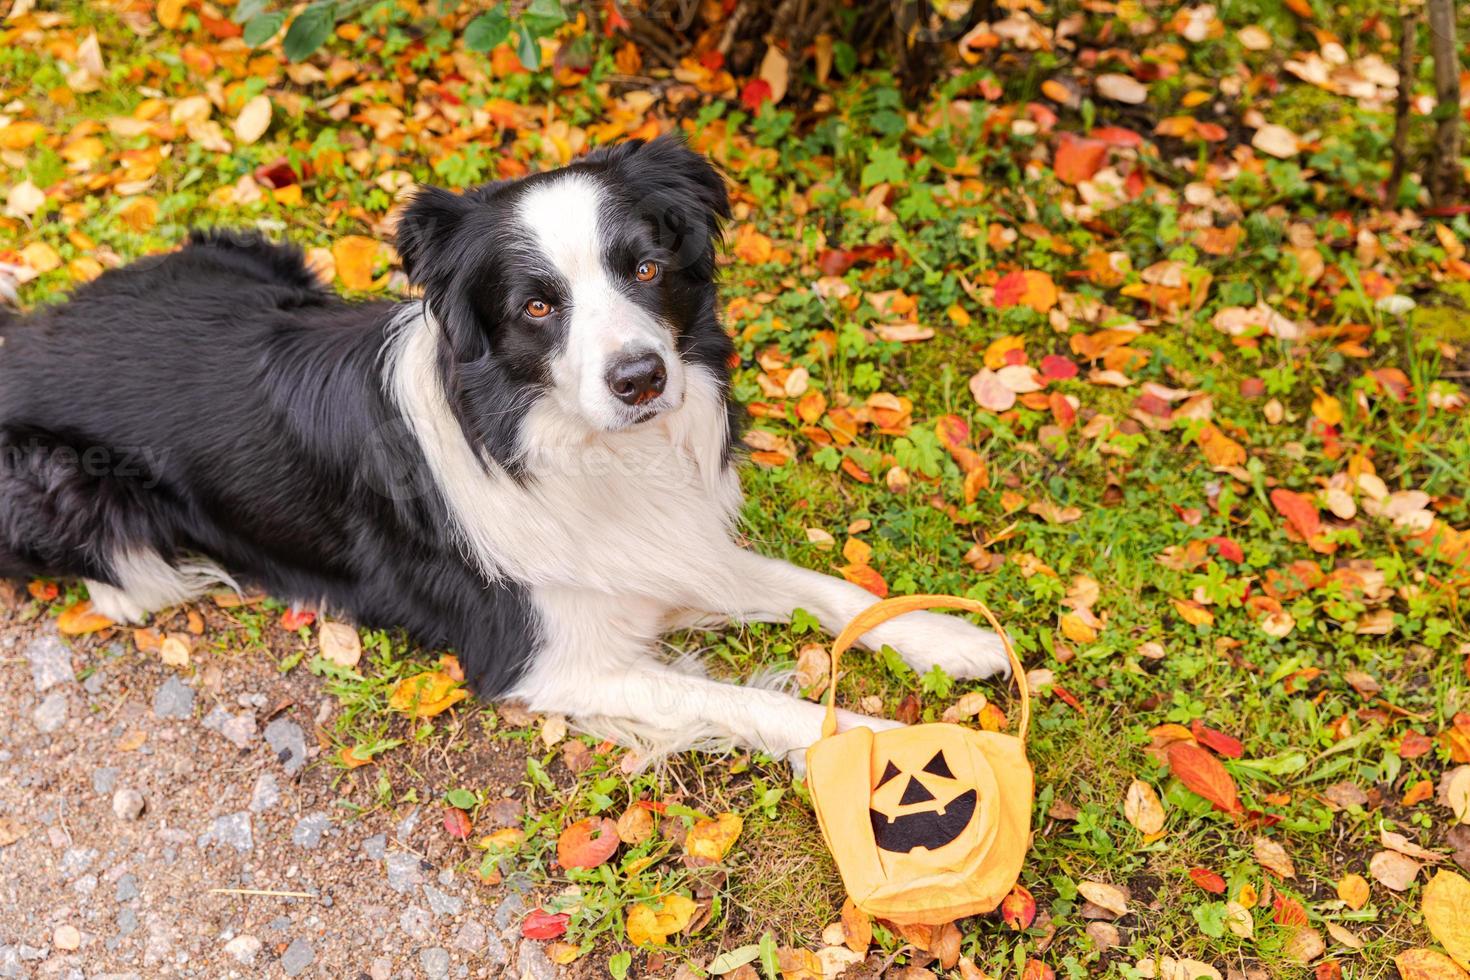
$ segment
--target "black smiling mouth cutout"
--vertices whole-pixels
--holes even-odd
[[[919,848],[935,850],[956,840],[971,822],[977,804],[977,790],[971,789],[952,799],[942,811],[932,810],[891,817],[870,809],[870,816],[877,847],[888,852],[907,853]]]

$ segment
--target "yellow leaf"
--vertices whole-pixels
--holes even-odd
[[[1369,884],[1362,876],[1355,874],[1348,874],[1336,886],[1337,896],[1355,911],[1361,909],[1368,901],[1371,893]]]
[[[37,241],[30,244],[21,249],[19,254],[23,264],[38,273],[44,273],[52,271],[60,267],[62,259],[52,246],[44,242]]]
[[[872,554],[872,547],[860,539],[849,537],[844,545],[842,553],[845,559],[850,563],[856,565],[865,565],[870,562]]]
[[[1338,399],[1326,393],[1321,387],[1314,388],[1316,396],[1311,403],[1312,414],[1326,426],[1337,426],[1342,422],[1343,416],[1341,405]]]
[[[344,285],[353,290],[368,291],[380,288],[385,280],[375,280],[373,274],[374,266],[378,256],[380,245],[375,239],[356,235],[344,237],[333,244],[332,249],[338,276]]]
[[[1197,437],[1197,441],[1210,464],[1216,467],[1241,466],[1247,460],[1244,448],[1237,442],[1212,425],[1207,424],[1200,431]]]
[[[1422,898],[1421,909],[1430,932],[1446,951],[1462,968],[1470,969],[1470,881],[1453,871],[1443,870],[1437,872],[1425,887]]]
[[[320,628],[319,638],[320,652],[324,659],[341,667],[352,669],[360,661],[362,653],[361,639],[356,629],[346,623],[332,622],[323,622]]]
[[[1086,624],[1077,614],[1067,613],[1060,616],[1060,624],[1061,630],[1065,637],[1075,643],[1089,645],[1096,642],[1098,635],[1097,630]]]
[[[181,25],[186,0],[160,0],[156,9],[156,16],[160,25],[168,30],[175,30]]]
[[[1164,828],[1166,816],[1161,803],[1153,787],[1147,783],[1136,779],[1131,782],[1126,794],[1124,804],[1125,817],[1131,825],[1145,835],[1157,834]]]
[[[1394,960],[1402,980],[1465,980],[1469,975],[1447,957],[1433,950],[1414,948],[1395,955]]]
[[[582,954],[582,950],[579,945],[558,941],[549,944],[546,948],[546,954],[551,961],[558,965],[567,965],[578,959]]]
[[[260,138],[270,127],[273,106],[268,95],[260,94],[249,100],[240,110],[233,125],[233,130],[237,140],[243,144],[251,144]]]
[[[677,893],[662,896],[659,909],[647,903],[639,903],[630,910],[626,919],[626,928],[629,941],[638,945],[661,945],[666,943],[669,936],[683,931],[690,923],[697,908],[695,901]]]
[[[469,692],[443,670],[418,674],[401,680],[394,686],[389,699],[389,707],[415,718],[435,717],[456,703],[469,697]]]
[[[718,862],[724,858],[739,836],[743,827],[743,819],[737,814],[727,812],[710,819],[700,821],[686,834],[685,849],[689,855],[712,862]]]
[[[82,635],[97,632],[115,625],[108,617],[92,611],[92,602],[82,601],[71,606],[60,615],[57,622],[57,630],[65,635]]]
[[[1189,624],[1197,626],[1206,626],[1214,623],[1214,616],[1212,612],[1192,600],[1185,600],[1173,599],[1172,603],[1176,611]]]
[[[984,366],[994,371],[998,371],[1002,368],[1014,362],[1009,359],[1011,351],[1022,351],[1024,346],[1024,338],[1017,336],[1009,335],[998,338],[989,344],[984,354],[983,359]]]
[[[151,197],[142,196],[131,198],[120,206],[118,216],[123,223],[136,232],[146,232],[156,224],[159,211],[159,203]]]

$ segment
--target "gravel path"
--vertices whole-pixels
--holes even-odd
[[[0,978],[311,977],[339,978],[556,977],[539,944],[519,939],[519,920],[526,906],[514,880],[493,889],[480,884],[461,844],[444,833],[433,805],[377,808],[356,817],[348,803],[373,808],[373,766],[347,774],[317,762],[316,724],[329,722],[335,703],[303,669],[281,676],[270,656],[203,654],[186,670],[169,669],[116,636],[70,642],[58,636],[49,619],[5,589],[0,601]],[[493,773],[522,773],[523,759],[473,759],[479,785],[514,796],[514,775],[496,787]],[[432,801],[443,786],[424,785],[417,798]],[[519,806],[507,806],[508,819],[519,820]]]

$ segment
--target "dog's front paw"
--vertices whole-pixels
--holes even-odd
[[[873,717],[838,708],[838,733],[845,732],[856,728],[865,727],[876,733],[886,730],[905,727],[902,722],[886,719]],[[804,777],[806,772],[806,756],[810,745],[789,750],[784,756],[798,778]],[[819,733],[812,739],[813,745],[820,737]]]
[[[958,617],[922,611],[902,615],[868,634],[867,641],[874,646],[885,644],[897,650],[907,664],[922,675],[937,665],[951,677],[959,680],[1009,674],[1009,662],[1000,638],[991,631],[979,628]]]

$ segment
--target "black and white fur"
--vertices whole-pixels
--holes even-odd
[[[63,304],[0,322],[0,577],[84,577],[97,610],[119,621],[136,621],[223,582],[259,586],[284,599],[342,611],[364,625],[405,628],[423,645],[455,649],[480,696],[524,699],[533,710],[570,714],[586,727],[668,751],[716,740],[794,755],[818,737],[821,709],[777,691],[718,682],[658,656],[660,635],[674,628],[724,621],[776,621],[803,607],[834,632],[874,600],[853,584],[744,550],[733,540],[742,498],[731,455],[737,415],[728,390],[732,344],[718,322],[714,251],[729,207],[723,180],[704,158],[669,139],[605,148],[566,168],[459,194],[427,188],[406,209],[396,237],[403,262],[423,300],[348,304],[318,283],[298,252],[249,235],[195,234],[181,251],[105,273]],[[873,631],[865,642],[893,645],[914,668],[973,678],[1006,669],[998,639],[958,618],[913,612]]]

